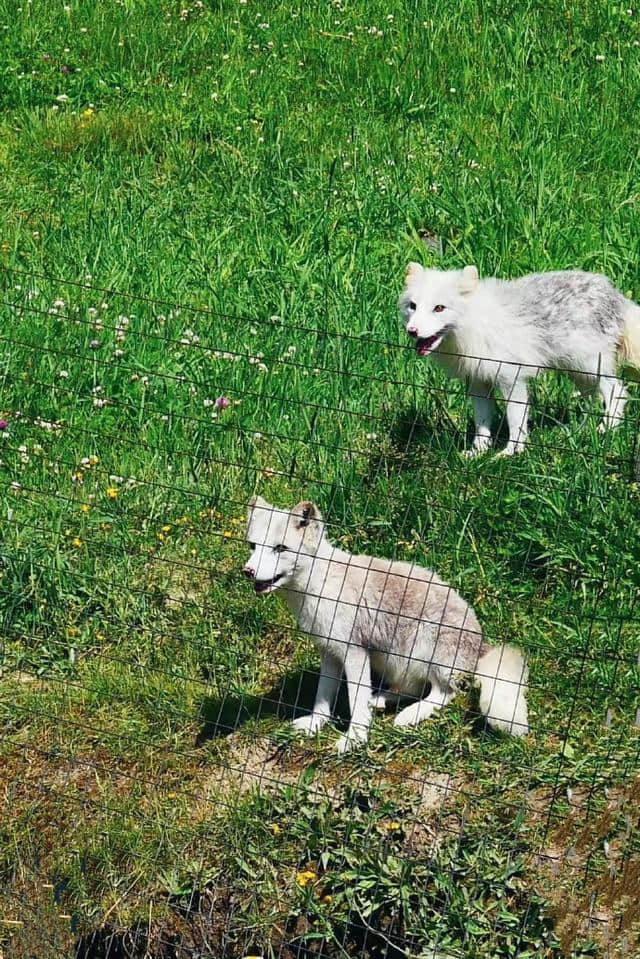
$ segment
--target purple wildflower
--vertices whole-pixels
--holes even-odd
[[[8,421],[4,419],[0,419],[0,431],[2,431],[8,429],[9,425]]]
[[[224,395],[221,395],[216,398],[215,403],[216,408],[220,410],[224,410],[230,406],[230,399]]]

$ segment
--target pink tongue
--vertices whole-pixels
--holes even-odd
[[[428,345],[424,345],[419,348],[418,353],[420,356],[424,356],[428,355],[431,351],[431,347]]]

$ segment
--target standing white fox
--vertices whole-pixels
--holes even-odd
[[[347,681],[351,716],[349,728],[338,744],[339,753],[367,738],[373,711],[406,696],[415,699],[396,714],[395,725],[414,726],[451,701],[457,692],[459,679],[466,675],[480,686],[479,708],[491,726],[520,736],[529,732],[526,699],[528,668],[520,651],[508,645],[490,647],[483,642],[481,629],[474,612],[462,597],[431,571],[409,563],[353,555],[332,545],[326,537],[324,523],[318,508],[311,502],[302,502],[290,510],[277,508],[258,496],[249,503],[247,539],[252,552],[243,572],[262,596],[280,588],[301,630],[309,635],[323,656],[315,703],[311,714],[294,720],[295,727],[311,735],[321,728],[331,717],[342,673]],[[390,692],[372,696],[372,671],[389,687]]]
[[[606,407],[602,429],[620,423],[627,396],[625,385],[617,376],[617,367],[623,364],[640,370],[640,307],[623,295],[602,275],[576,271],[539,273],[508,281],[492,278],[480,280],[475,265],[451,271],[424,268],[419,263],[409,263],[399,306],[406,319],[406,332],[415,339],[419,356],[431,356],[450,376],[467,380],[474,408],[475,436],[470,453],[479,453],[491,447],[491,428],[495,415],[494,388],[499,388],[506,401],[509,439],[504,453],[508,455],[522,450],[527,436],[528,381],[543,369],[557,368],[568,372],[584,394],[598,388]]]

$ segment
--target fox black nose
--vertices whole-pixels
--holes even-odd
[[[418,332],[417,327],[411,325],[406,327],[406,332],[412,337],[416,337],[418,336]]]
[[[243,573],[248,579],[253,580],[255,577],[255,571],[252,567],[245,566],[243,569]]]

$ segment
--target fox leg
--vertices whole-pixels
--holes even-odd
[[[601,431],[614,427],[620,424],[624,411],[628,394],[625,384],[621,380],[614,376],[609,376],[601,379],[599,385],[600,392],[604,401],[605,411],[604,418],[600,426]]]
[[[328,653],[323,656],[314,705],[311,714],[300,717],[294,720],[293,725],[296,730],[311,736],[329,721],[337,694],[342,672],[342,664]]]
[[[428,696],[402,709],[395,718],[394,725],[399,726],[414,726],[427,719],[436,711],[445,706],[454,698],[456,691],[451,689],[447,690],[432,680],[432,686]]]
[[[506,415],[509,433],[509,439],[507,445],[500,455],[512,455],[523,450],[528,433],[528,408],[529,404],[527,382],[517,375],[514,379],[502,379],[499,384],[506,401]]]
[[[465,455],[474,456],[487,450],[492,446],[491,428],[495,415],[496,408],[494,399],[486,387],[471,383],[470,392],[474,413],[475,433],[471,449],[465,451]]]
[[[347,651],[344,664],[344,673],[347,685],[350,710],[350,721],[347,733],[337,742],[337,751],[342,754],[353,747],[366,741],[372,719],[372,714],[370,706],[371,692],[370,662],[368,652],[360,646],[350,645]]]

